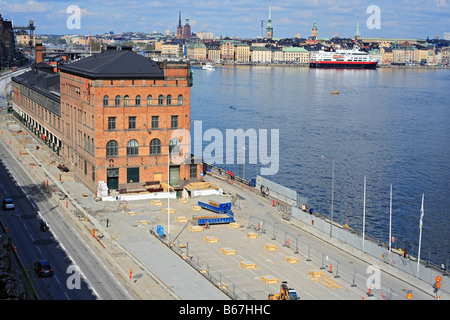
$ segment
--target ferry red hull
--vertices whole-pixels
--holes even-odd
[[[377,65],[378,62],[365,62],[343,61],[310,61],[310,67],[313,68],[330,68],[351,69],[375,69]]]

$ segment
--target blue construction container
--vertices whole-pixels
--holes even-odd
[[[212,201],[211,201],[208,203],[198,201],[198,205],[202,208],[218,213],[225,214],[231,212],[231,202],[226,202],[220,203]]]
[[[193,219],[197,221],[198,225],[204,225],[209,224],[207,225],[218,224],[223,224],[230,223],[234,222],[234,216],[232,212],[229,212],[231,213],[209,216],[203,216],[199,215],[196,217],[199,217],[197,220],[195,216],[193,216]]]

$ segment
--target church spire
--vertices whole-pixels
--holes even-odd
[[[273,29],[271,21],[271,4],[269,0],[269,15],[266,30],[266,38],[268,39],[272,39],[273,35]]]

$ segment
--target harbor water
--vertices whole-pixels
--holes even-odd
[[[277,129],[279,133],[279,167],[276,174],[264,177],[295,190],[302,196],[308,197],[308,207],[330,218],[332,195],[332,178],[334,173],[333,220],[362,231],[364,205],[364,176],[366,178],[365,219],[365,233],[388,244],[389,236],[390,188],[392,183],[392,244],[394,248],[406,248],[408,253],[417,255],[419,243],[419,226],[422,195],[425,194],[421,252],[421,259],[439,265],[448,264],[450,256],[450,188],[450,71],[441,69],[402,69],[352,70],[312,69],[301,67],[240,66],[224,66],[211,71],[194,68],[194,84],[191,90],[191,133],[196,122],[201,120],[203,133],[209,129],[217,129],[225,135],[226,129],[268,129]],[[235,150],[233,159],[227,159],[225,149],[223,162],[215,165],[243,175],[245,179],[254,178],[264,166],[259,160],[257,164],[250,164],[248,140],[245,150]],[[203,148],[212,143],[203,138]],[[242,163],[245,151],[245,164],[237,164],[239,159]]]

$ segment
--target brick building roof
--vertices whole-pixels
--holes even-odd
[[[60,67],[61,72],[82,76],[92,79],[164,79],[164,71],[158,66],[156,62],[130,50],[119,50],[111,49],[101,53],[96,53],[84,59],[67,64]]]

